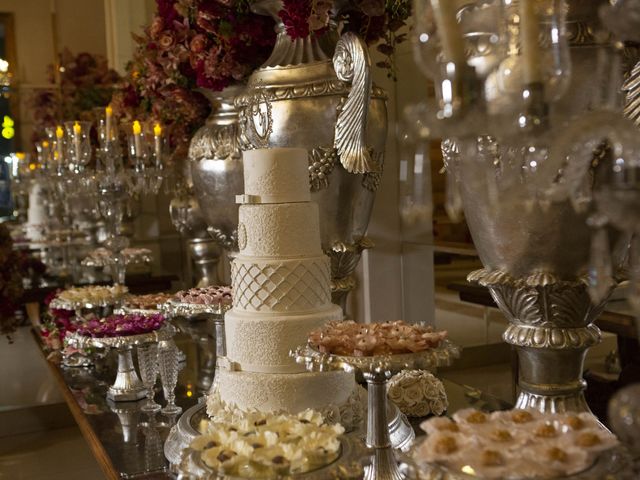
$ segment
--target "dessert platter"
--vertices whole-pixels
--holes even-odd
[[[99,247],[94,250],[82,261],[82,265],[92,267],[106,267],[118,262],[117,256],[120,256],[125,265],[143,264],[147,264],[153,261],[151,249],[141,248],[124,248],[121,252],[117,253],[112,252],[110,249],[103,247]]]
[[[362,479],[363,469],[361,462],[366,453],[363,443],[356,438],[344,436],[344,428],[339,424],[330,424],[316,411],[308,410],[295,414],[271,414],[254,411],[242,413],[227,410],[219,413],[210,423],[206,433],[194,439],[188,448],[183,452],[179,478],[189,479],[280,478],[313,480],[338,479]]]
[[[139,313],[148,314],[159,313],[163,310],[163,305],[173,297],[173,295],[168,293],[150,293],[152,294],[134,295],[130,294],[125,296],[122,301],[122,306],[120,310],[125,313]]]
[[[160,310],[167,315],[193,318],[201,314],[222,315],[231,308],[232,300],[232,292],[230,287],[226,286],[209,286],[207,287],[200,287],[183,290],[178,292],[161,305]]]
[[[99,319],[89,319],[74,332],[68,334],[65,339],[65,343],[79,349],[90,347],[103,348],[115,348],[118,353],[118,366],[117,375],[113,385],[109,387],[106,397],[114,401],[127,401],[140,400],[146,396],[146,390],[136,372],[132,357],[132,350],[134,346],[149,343],[155,343],[172,338],[175,332],[174,328],[166,321],[164,316],[160,314],[147,315],[137,314],[117,314]]]
[[[123,298],[128,291],[127,287],[120,285],[112,286],[97,286],[75,287],[67,289],[57,294],[55,298],[50,302],[49,308],[54,309],[78,311],[84,309],[93,309],[101,307],[110,307],[119,305]]]
[[[417,478],[425,480],[464,480],[473,478],[514,480],[545,479],[600,480],[607,478],[619,478],[613,475],[626,469],[629,464],[628,455],[620,446],[616,437],[603,427],[591,413],[542,413],[532,410],[513,410],[496,412],[489,414],[473,409],[466,409],[456,412],[452,419],[445,417],[434,417],[422,423],[421,428],[427,433],[427,437],[412,448],[411,457],[416,466]]]
[[[435,331],[429,326],[409,325],[401,321],[359,325],[354,322],[329,322],[324,326],[311,332],[306,344],[291,352],[292,356],[309,371],[315,372],[338,371],[356,372],[362,374],[368,385],[368,417],[366,439],[367,446],[373,449],[370,465],[366,469],[365,479],[400,479],[406,477],[401,471],[401,465],[394,453],[390,439],[387,418],[388,406],[387,383],[393,375],[405,369],[419,369],[434,370],[438,367],[448,365],[460,355],[460,349],[447,340],[446,331]]]

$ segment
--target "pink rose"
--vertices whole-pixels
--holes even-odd
[[[206,47],[207,43],[206,37],[202,34],[198,34],[191,40],[190,44],[190,48],[191,52],[195,53],[199,53],[203,51]]]
[[[149,31],[149,33],[152,38],[157,40],[157,39],[164,28],[164,23],[161,17],[155,17],[152,22]]]
[[[170,32],[164,32],[161,36],[158,42],[161,48],[166,50],[173,46],[175,43],[175,36]]]

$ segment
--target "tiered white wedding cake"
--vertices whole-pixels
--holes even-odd
[[[340,410],[349,418],[355,413],[349,410],[360,406],[353,375],[342,372],[308,373],[289,356],[289,350],[305,343],[310,331],[332,320],[342,320],[342,310],[330,301],[330,261],[321,251],[318,206],[310,201],[307,154],[304,149],[266,149],[245,152],[243,157],[244,167],[245,195],[238,196],[239,208],[238,242],[239,252],[232,263],[233,308],[225,314],[226,347],[227,357],[221,361],[212,397],[244,410],[299,412],[308,408],[324,411],[331,410],[334,415]],[[342,418],[348,424],[350,419]]]

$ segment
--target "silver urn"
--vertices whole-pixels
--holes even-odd
[[[212,104],[212,112],[205,124],[195,134],[190,142],[189,153],[189,161],[194,193],[208,227],[208,232],[218,246],[227,250],[237,250],[237,242],[236,233],[238,221],[238,207],[235,202],[235,196],[244,192],[242,156],[239,144],[238,113],[233,103],[235,98],[241,91],[242,86],[231,86],[220,92],[200,90]]]
[[[331,257],[333,301],[344,306],[348,292],[355,287],[354,272],[363,250],[372,246],[365,236],[382,171],[387,128],[386,96],[383,90],[372,85],[370,61],[366,45],[357,36],[347,33],[340,39],[334,27],[320,37],[312,34],[305,38],[293,40],[286,34],[277,14],[283,2],[269,0],[252,2],[254,12],[273,16],[278,24],[278,35],[274,49],[269,59],[250,76],[246,90],[236,98],[235,104],[239,112],[240,137],[243,150],[273,147],[302,147],[308,150],[310,184],[313,200],[319,204],[323,251]]]
[[[215,285],[219,284],[218,269],[221,253],[220,245],[209,234],[206,217],[195,194],[193,169],[194,163],[187,161],[178,167],[180,180],[169,206],[170,217],[173,224],[176,229],[186,241],[190,262],[190,277],[188,284],[194,284],[199,287]]]
[[[517,400],[517,408],[534,408],[544,412],[589,411],[584,395],[586,384],[582,376],[585,357],[588,349],[601,341],[601,332],[594,323],[604,304],[592,305],[588,291],[589,256],[592,230],[587,224],[588,213],[577,213],[569,200],[542,205],[533,200],[526,185],[514,185],[491,192],[473,176],[477,170],[465,167],[465,159],[461,159],[459,173],[459,186],[467,222],[484,268],[469,274],[468,280],[487,287],[496,303],[510,323],[502,338],[514,347],[518,354],[520,395]],[[591,74],[596,70],[597,52],[601,46],[592,33],[598,31],[598,7],[605,2],[583,2],[569,1],[567,25],[571,48],[572,83],[559,108],[574,115],[587,111],[596,87]],[[443,155],[446,162],[455,162],[455,157],[465,150],[466,146],[446,140],[443,144]],[[478,137],[476,151],[500,150],[489,137]],[[593,173],[597,176],[598,158],[593,158]],[[500,154],[496,153],[494,164],[500,171]]]

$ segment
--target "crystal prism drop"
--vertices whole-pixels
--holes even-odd
[[[608,233],[604,227],[598,227],[592,237],[590,257],[589,277],[588,292],[594,305],[599,305],[607,298],[614,283],[611,255],[609,244]]]

